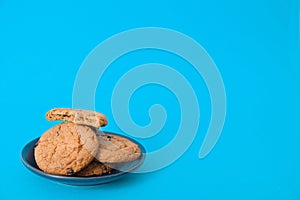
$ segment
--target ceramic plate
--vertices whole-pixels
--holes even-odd
[[[32,172],[44,178],[61,183],[71,185],[85,186],[90,185],[95,185],[107,183],[118,179],[131,172],[142,164],[145,158],[145,148],[141,144],[134,140],[125,136],[114,133],[108,132],[103,132],[106,133],[116,135],[126,138],[136,143],[140,147],[142,154],[139,159],[129,163],[125,163],[120,170],[112,170],[110,174],[100,175],[102,176],[84,177],[66,176],[54,175],[46,173],[39,169],[34,158],[34,148],[39,138],[33,140],[23,147],[21,154],[21,159],[24,165]]]

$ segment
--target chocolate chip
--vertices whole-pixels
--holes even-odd
[[[107,135],[107,137],[108,139],[113,138],[109,135]]]
[[[67,175],[73,175],[74,173],[73,169],[72,168],[68,168],[67,171]]]

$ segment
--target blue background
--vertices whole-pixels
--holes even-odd
[[[109,1],[105,2],[97,1],[16,1],[0,0],[0,83],[1,95],[0,99],[1,111],[1,164],[0,199],[111,199],[151,199],[155,198],[224,199],[300,199],[300,133],[299,122],[300,78],[299,1],[286,0],[220,1],[215,0],[207,1]],[[122,74],[135,65],[150,62],[159,62],[173,66],[188,78],[196,91],[201,104],[201,120],[199,132],[194,142],[185,154],[173,164],[162,170],[150,173],[130,175],[116,182],[94,187],[76,187],[61,185],[39,177],[29,172],[20,162],[20,151],[27,142],[39,136],[53,125],[45,120],[44,113],[54,107],[71,107],[73,84],[78,70],[83,60],[94,47],[107,38],[122,31],[144,26],[154,26],[174,29],[192,37],[204,47],[215,61],[223,77],[227,94],[227,116],[225,125],[219,141],[209,156],[202,160],[198,160],[198,151],[209,123],[210,109],[209,96],[202,79],[185,63],[176,56],[154,50],[135,52],[119,59],[108,70],[98,88],[96,98],[96,108],[106,114],[111,122],[104,130],[120,132],[112,117],[109,98],[112,86]],[[174,136],[180,116],[180,108],[174,95],[164,88],[151,85],[142,88],[134,94],[131,103],[132,117],[142,126],[149,122],[147,110],[152,103],[163,103],[170,117],[162,133],[147,140],[139,140],[150,151],[160,148]],[[154,99],[152,94],[158,94]]]

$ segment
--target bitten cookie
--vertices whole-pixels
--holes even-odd
[[[99,161],[103,163],[112,163],[129,162],[135,160],[140,157],[141,153],[140,149],[137,144],[123,137],[111,134],[109,134],[105,133],[105,134],[102,133],[97,135],[99,145],[98,152],[95,158]]]
[[[73,122],[77,124],[82,124],[92,126],[98,128],[107,125],[108,121],[105,115],[102,114],[97,112],[85,110],[81,110],[66,108],[57,108],[51,110],[46,113],[46,119],[50,121],[59,120],[63,120]]]
[[[96,160],[94,160],[86,167],[74,175],[79,176],[99,176],[106,173],[110,172],[113,169],[108,166],[104,164],[99,162]]]
[[[34,150],[34,154],[36,162],[39,168],[45,172],[52,174],[63,175],[71,175],[81,170],[89,164],[94,158],[97,152],[98,148],[98,141],[96,135],[97,129],[87,126],[79,125],[71,122],[67,122],[55,126],[45,132],[40,138]]]

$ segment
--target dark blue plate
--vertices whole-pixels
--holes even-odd
[[[105,133],[117,135],[121,136],[130,140],[137,144],[141,150],[142,154],[140,158],[132,162],[128,163],[124,163],[124,165],[120,166],[119,170],[112,170],[110,174],[100,175],[102,176],[84,177],[66,176],[54,175],[46,173],[39,169],[36,163],[34,156],[34,148],[39,138],[37,138],[28,143],[22,150],[21,155],[21,159],[23,163],[29,170],[38,175],[47,179],[61,183],[71,185],[83,186],[103,184],[113,181],[122,177],[128,173],[132,171],[138,167],[142,164],[145,158],[145,148],[141,144],[134,140],[125,136],[114,133],[108,132],[103,132]]]

